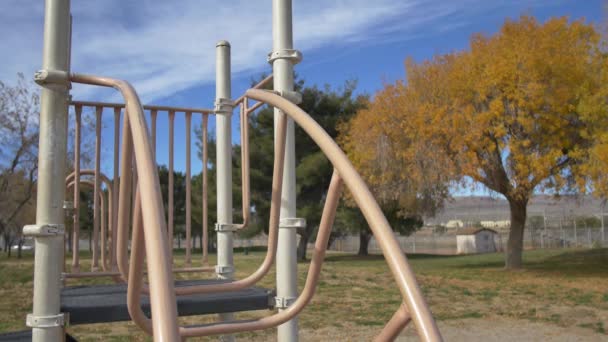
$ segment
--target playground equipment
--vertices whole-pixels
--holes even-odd
[[[228,334],[278,327],[278,341],[297,341],[297,317],[314,295],[342,187],[346,185],[364,215],[384,255],[403,298],[403,303],[375,339],[379,341],[393,340],[411,319],[422,341],[440,341],[441,337],[405,256],[402,252],[387,221],[364,182],[331,137],[307,114],[296,105],[300,96],[293,91],[293,65],[301,59],[301,54],[293,48],[290,0],[273,0],[273,51],[268,58],[274,74],[233,102],[231,94],[230,77],[230,45],[223,40],[216,45],[216,101],[213,109],[203,109],[142,105],[134,88],[127,82],[111,78],[70,72],[71,17],[69,0],[46,0],[43,60],[43,68],[36,76],[36,81],[42,85],[37,212],[36,224],[24,227],[24,234],[34,236],[36,242],[33,313],[26,317],[33,341],[60,341],[64,339],[66,323],[77,324],[131,320],[156,341],[177,341],[187,337]],[[275,107],[275,135],[273,176],[267,253],[256,272],[242,279],[234,280],[233,232],[248,225],[250,204],[247,116],[265,104]],[[294,127],[296,122],[323,151],[334,167],[305,284],[300,294],[297,293],[295,229],[303,225],[303,220],[296,218],[295,187]],[[203,165],[207,164],[206,135],[209,115],[215,115],[217,143],[217,263],[215,267],[207,265],[207,251],[203,251],[202,266],[193,268],[191,249],[191,121],[194,114],[202,114],[203,144]],[[93,266],[90,272],[81,272],[78,254],[74,252],[69,271],[63,269],[65,176],[68,108],[71,104],[76,112],[75,170],[66,180],[74,189],[74,205],[77,209],[82,175],[93,175],[94,200],[94,232]],[[186,268],[177,269],[172,262],[174,117],[179,111],[186,115]],[[231,116],[235,106],[240,106],[242,154],[243,223],[232,223],[231,172]],[[169,114],[169,167],[168,220],[165,216],[156,163],[156,122],[159,112]],[[82,107],[93,107],[97,116],[95,170],[80,170],[80,134]],[[111,181],[100,172],[101,116],[107,107],[114,111],[114,173]],[[73,83],[115,88],[123,96],[124,103],[71,101],[68,90]],[[112,277],[114,284],[60,288],[63,280],[82,277]],[[191,326],[178,326],[178,316],[220,313],[220,321],[210,324]],[[231,312],[270,309],[279,310],[270,316],[254,320],[237,321]],[[218,278],[178,282],[174,278],[174,272],[214,272]],[[268,273],[276,260],[277,292],[253,286]],[[79,211],[74,210],[73,245],[77,252],[79,237]],[[109,196],[107,227],[100,221],[106,214],[103,208],[102,182]],[[206,165],[203,169],[203,218],[206,219]],[[274,84],[273,91],[260,90],[272,80]],[[151,135],[148,130],[145,111],[149,111]],[[206,220],[202,226],[206,248]],[[121,116],[123,136],[119,140]],[[97,250],[101,246],[101,264]],[[148,284],[143,284],[146,270]],[[250,100],[258,102],[250,107]]]

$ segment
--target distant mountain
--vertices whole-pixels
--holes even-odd
[[[443,209],[434,217],[425,218],[425,224],[430,225],[445,223],[451,220],[459,220],[466,222],[509,220],[510,216],[509,205],[507,201],[501,198],[497,198],[488,196],[469,196],[465,197],[455,197],[451,200],[446,202]],[[538,195],[533,197],[528,205],[528,217],[535,216],[543,216],[544,213],[549,218],[596,215],[602,213],[602,200],[596,198],[588,195],[561,195],[557,197],[549,195]],[[608,211],[608,207],[604,210]]]

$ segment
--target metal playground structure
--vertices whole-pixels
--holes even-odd
[[[402,303],[376,337],[377,341],[393,341],[411,320],[423,341],[441,341],[441,336],[406,258],[381,210],[364,182],[336,143],[311,117],[297,106],[301,96],[294,91],[293,68],[302,56],[293,46],[291,0],[272,0],[273,50],[267,58],[273,69],[273,74],[234,101],[231,94],[230,43],[221,40],[216,46],[216,97],[213,109],[205,109],[142,105],[134,88],[128,82],[113,78],[72,72],[70,68],[71,30],[70,0],[46,0],[44,32],[43,64],[35,79],[42,87],[36,224],[24,227],[24,234],[35,237],[33,312],[27,316],[28,333],[35,342],[64,341],[67,325],[131,320],[156,341],[179,341],[189,337],[220,335],[232,340],[234,333],[278,327],[278,341],[298,341],[297,317],[314,296],[342,188],[347,186],[368,223],[384,256],[402,296]],[[247,226],[250,214],[248,116],[263,105],[274,106],[274,162],[267,253],[257,271],[242,279],[234,279],[233,233]],[[304,285],[298,295],[296,252],[296,229],[306,223],[296,216],[294,124],[299,125],[322,150],[334,168],[322,213],[314,250]],[[186,125],[186,266],[178,269],[173,262],[174,201],[173,186],[174,120],[177,114],[184,114]],[[202,115],[203,183],[203,254],[200,267],[192,264],[191,183],[191,128],[193,115]],[[209,265],[207,259],[207,126],[210,115],[215,118],[217,144],[217,265]],[[78,250],[80,224],[79,199],[80,187],[92,186],[94,194],[92,270],[82,270]],[[243,222],[232,222],[231,117],[237,106],[241,124],[242,196]],[[159,115],[168,115],[169,169],[168,219],[165,214],[156,161],[157,119]],[[95,169],[80,169],[81,119],[83,108],[94,108],[96,121]],[[73,101],[70,96],[71,85],[76,83],[113,88],[124,98],[124,103]],[[112,179],[101,172],[101,124],[104,111],[114,113],[114,150]],[[66,177],[68,111],[71,106],[75,113],[75,149],[74,172]],[[68,267],[65,262],[65,210],[74,209],[72,240],[74,254]],[[178,316],[220,314],[218,322],[192,326],[179,326]],[[233,312],[268,309],[275,311],[267,317],[251,320],[235,320]],[[107,285],[68,286],[69,278],[106,277]],[[255,286],[269,271],[276,261],[276,291]],[[209,273],[202,280],[175,281],[175,272]],[[73,205],[66,201],[68,188],[73,189]],[[261,90],[273,82],[272,90]]]

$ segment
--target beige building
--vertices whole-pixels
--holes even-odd
[[[491,253],[496,252],[497,250],[496,240],[498,233],[492,229],[471,227],[472,228],[466,228],[461,230],[456,233],[457,245],[457,254],[468,254]]]

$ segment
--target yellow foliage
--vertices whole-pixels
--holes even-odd
[[[430,191],[436,183],[448,184],[468,176],[513,200],[526,202],[533,191],[539,187],[563,188],[573,186],[582,191],[588,190],[590,185],[599,192],[607,193],[608,139],[607,99],[608,91],[608,63],[600,45],[600,36],[592,26],[580,21],[569,22],[566,18],[554,18],[541,25],[533,17],[522,16],[518,21],[507,21],[496,35],[489,37],[478,34],[472,37],[469,50],[436,56],[431,60],[417,63],[410,59],[406,60],[407,80],[387,85],[378,93],[367,109],[361,111],[341,129],[341,141],[351,159],[374,189],[384,198],[397,197],[404,192],[412,194]]]

